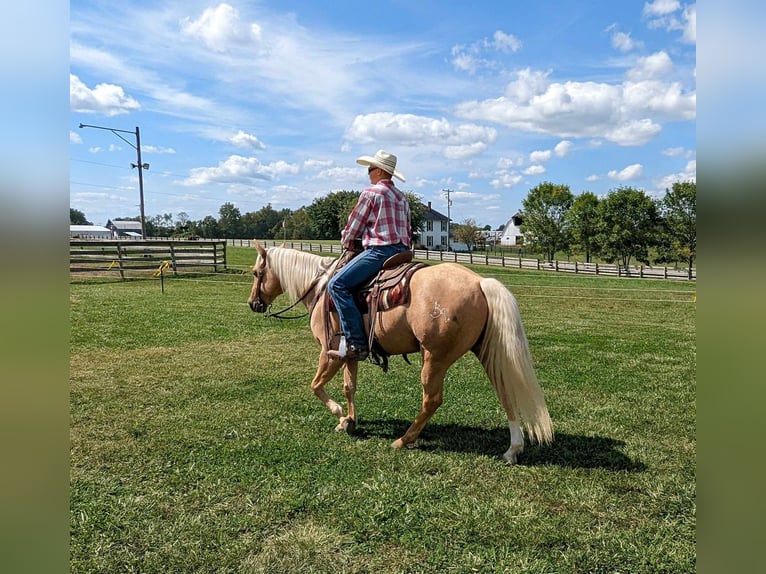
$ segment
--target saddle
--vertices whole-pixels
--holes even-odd
[[[424,262],[412,262],[413,256],[412,251],[403,251],[387,259],[378,273],[354,292],[354,300],[361,314],[369,316],[368,344],[371,359],[386,372],[388,368],[388,354],[379,343],[375,335],[375,327],[379,313],[383,312],[408,303],[410,299],[410,290],[409,285],[412,275],[418,270],[427,266]],[[329,296],[324,298],[327,306],[327,342],[331,341],[329,318],[331,312],[335,311],[335,304]],[[409,363],[405,355],[404,360]]]

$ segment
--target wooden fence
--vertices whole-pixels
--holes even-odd
[[[162,269],[177,275],[181,271],[217,271],[226,269],[226,250],[227,244],[225,240],[188,240],[184,241],[152,240],[126,240],[70,239],[70,274],[84,273],[106,275],[118,273],[123,280],[128,272],[146,272]]]
[[[696,280],[696,269],[677,268],[664,266],[624,266],[613,264],[552,261],[543,261],[532,258],[497,256],[482,254],[415,249],[413,252],[415,259],[503,267],[509,267],[542,271],[551,271],[604,276],[661,279]],[[325,244],[297,241],[286,241],[285,246],[305,251],[320,252],[341,253],[342,249],[339,244]],[[252,240],[227,240],[231,246],[252,246]],[[263,246],[281,245],[283,241],[259,240]]]

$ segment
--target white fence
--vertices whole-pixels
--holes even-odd
[[[412,251],[416,259],[429,261],[454,262],[467,264],[547,271],[563,272],[592,275],[657,279],[696,280],[696,269],[678,268],[663,266],[624,266],[613,264],[552,261],[542,261],[538,259],[517,257],[497,256],[482,254],[424,250],[417,250]],[[285,241],[285,246],[303,251],[333,253],[341,253],[342,247],[338,244],[312,243],[308,241]],[[229,239],[228,244],[234,246],[252,246],[252,240]],[[263,246],[283,245],[283,241],[259,240]]]

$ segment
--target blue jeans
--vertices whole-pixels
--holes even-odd
[[[335,304],[339,317],[342,329],[348,345],[353,346],[358,349],[367,347],[367,343],[362,316],[358,310],[354,301],[353,292],[376,274],[381,268],[386,259],[398,253],[408,249],[403,243],[393,245],[379,246],[371,246],[355,257],[330,279],[328,286],[328,290]]]

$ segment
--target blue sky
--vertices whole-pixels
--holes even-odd
[[[447,214],[443,189],[452,189],[451,219],[498,227],[517,211],[530,189],[544,181],[568,185],[575,195],[588,190],[600,195],[625,185],[659,196],[676,181],[696,180],[696,4],[673,0],[627,1],[454,2],[381,0],[373,4],[345,1],[197,1],[120,3],[72,0],[70,7],[70,206],[81,210],[93,224],[140,213],[135,150],[109,131],[77,127],[81,123],[141,132],[142,159],[151,166],[144,174],[145,215],[186,213],[192,220],[216,215],[222,203],[231,202],[244,214],[265,207],[297,209],[335,190],[361,190],[370,180],[354,159],[382,148],[397,155],[407,182],[400,185]]]

